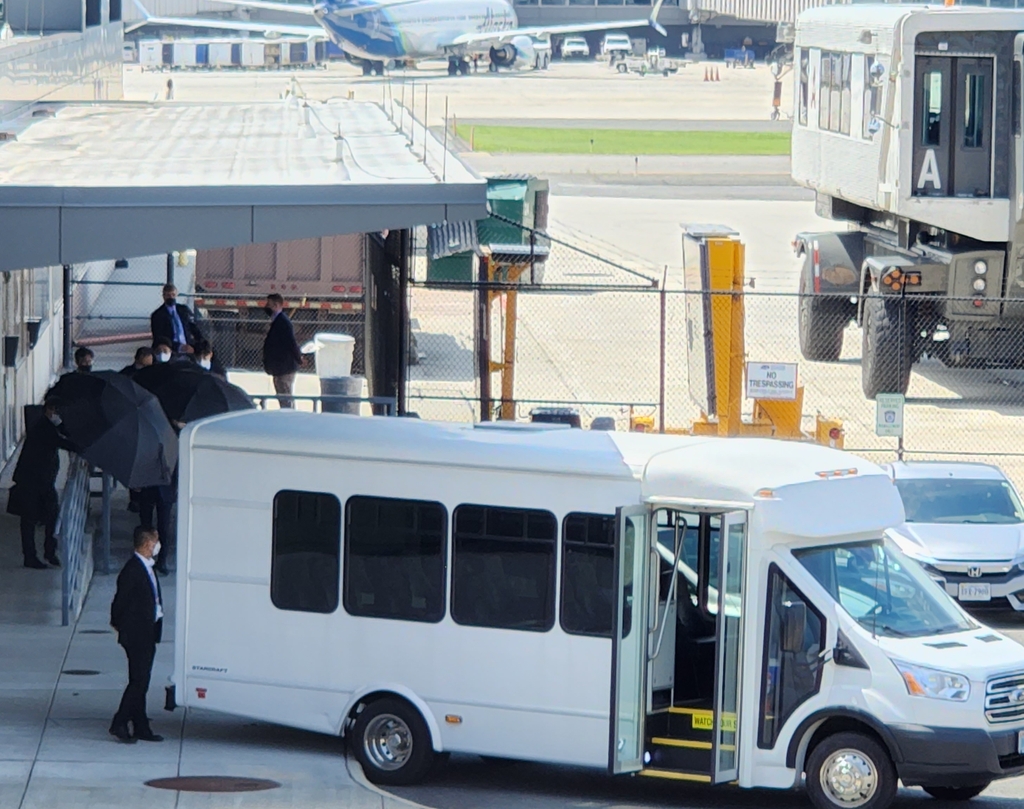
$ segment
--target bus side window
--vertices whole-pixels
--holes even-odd
[[[547,632],[555,624],[555,573],[557,534],[557,521],[552,513],[545,511],[461,504],[454,513],[451,615],[455,622],[463,625]]]
[[[786,721],[796,708],[819,691],[823,664],[820,653],[825,643],[825,621],[823,616],[773,563],[769,572],[764,654],[761,691],[761,710],[758,745],[762,749],[772,749]]]
[[[443,618],[445,609],[445,569],[447,526],[447,513],[442,503],[361,496],[353,496],[346,505],[345,555],[343,596],[346,611],[351,615],[415,621],[438,622]]]
[[[615,515],[572,513],[567,515],[563,523],[562,584],[560,618],[562,629],[570,634],[611,637],[614,600],[613,581],[615,525]]]
[[[283,490],[274,497],[271,580],[271,601],[277,609],[332,614],[338,607],[341,518],[341,509],[339,499],[331,494]]]

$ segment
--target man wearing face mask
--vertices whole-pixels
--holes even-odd
[[[263,361],[265,372],[272,376],[275,390],[278,395],[281,408],[294,408],[292,395],[296,373],[303,361],[303,356],[295,338],[291,321],[284,311],[284,301],[281,295],[275,293],[268,295],[264,310],[271,319],[271,324],[263,346]]]
[[[161,338],[167,340],[174,353],[193,354],[195,342],[202,337],[194,319],[192,311],[185,305],[177,302],[177,291],[174,285],[168,284],[163,287],[164,304],[151,314],[151,330],[154,341],[152,349],[157,350],[157,340]]]
[[[61,433],[57,398],[49,397],[44,404],[43,415],[27,431],[13,476],[15,485],[10,492],[7,512],[19,517],[24,566],[33,569],[46,569],[47,565],[38,558],[35,542],[36,524],[44,525],[44,557],[52,566],[59,567],[55,529],[59,508],[55,483],[60,465],[58,449],[75,450],[75,446]]]
[[[226,380],[226,372],[222,365],[218,362],[214,354],[212,346],[209,341],[204,338],[196,342],[194,358],[197,365],[202,369],[209,372],[214,375]]]
[[[133,533],[134,554],[125,564],[118,576],[116,592],[111,607],[110,625],[118,632],[118,643],[124,648],[128,662],[128,683],[109,730],[120,742],[133,743],[138,740],[160,742],[164,738],[152,732],[146,710],[146,700],[156,648],[161,639],[163,614],[162,595],[158,579],[153,573],[154,559],[160,552],[160,543],[155,529],[139,526]]]
[[[154,363],[166,363],[171,361],[175,356],[173,353],[171,341],[163,337],[159,337],[154,340],[152,350]]]
[[[90,373],[92,369],[94,357],[94,352],[85,346],[81,346],[74,352],[74,360],[76,368],[76,372],[81,373]]]

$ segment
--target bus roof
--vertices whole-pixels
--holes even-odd
[[[880,467],[840,451],[814,444],[766,439],[739,439],[559,429],[510,430],[482,429],[466,424],[433,422],[402,418],[375,418],[290,411],[246,411],[204,420],[192,426],[186,439],[191,447],[305,456],[525,472],[637,481],[642,499],[679,497],[750,504],[759,491],[816,482],[837,472],[877,478],[892,490],[890,479]]]

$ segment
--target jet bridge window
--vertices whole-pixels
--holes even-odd
[[[800,125],[807,126],[808,122],[809,61],[809,51],[805,48],[800,50],[800,85],[798,103],[798,121]]]
[[[823,661],[819,654],[824,647],[826,623],[822,615],[773,563],[769,573],[761,694],[761,717],[758,741],[759,748],[770,749],[774,746],[786,721],[798,706],[820,690]]]
[[[922,130],[922,146],[939,146],[941,142],[943,108],[942,75],[941,71],[931,71],[924,76],[923,97],[924,123]]]
[[[846,54],[822,51],[821,56],[821,74],[819,92],[819,129],[844,134],[850,134],[852,107],[851,92],[852,54]]]
[[[435,502],[359,496],[349,498],[346,507],[344,606],[349,615],[438,623],[443,617],[445,608],[445,585],[447,513],[443,505]]]
[[[461,504],[454,513],[451,614],[456,623],[473,626],[539,631],[547,631],[553,626],[555,618],[555,570],[558,522],[552,513],[545,511]]]
[[[876,61],[875,57],[867,55],[864,58],[864,93],[863,106],[862,137],[869,140],[872,136],[871,127],[871,121],[879,115],[880,93],[881,88],[871,75]]]
[[[561,622],[562,629],[569,634],[591,635],[605,637],[612,637],[614,594],[613,574],[614,566],[615,516],[572,512],[565,519],[563,525],[563,559],[562,563]]]
[[[277,609],[331,614],[337,609],[339,597],[339,580],[341,509],[339,500],[332,494],[285,490],[277,493],[273,503],[273,528],[271,582],[271,601]]]
[[[967,148],[984,148],[985,143],[984,134],[985,110],[985,75],[978,73],[966,73],[965,78],[964,123],[963,146]]]

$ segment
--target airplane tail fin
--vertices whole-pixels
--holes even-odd
[[[134,4],[146,20],[152,19],[152,16],[144,6],[142,5],[141,0],[134,0]]]
[[[657,19],[664,1],[665,0],[656,0],[655,4],[650,15],[649,20],[650,25],[659,33],[663,36],[667,36],[667,30],[659,23]],[[139,0],[136,1],[137,4]]]

